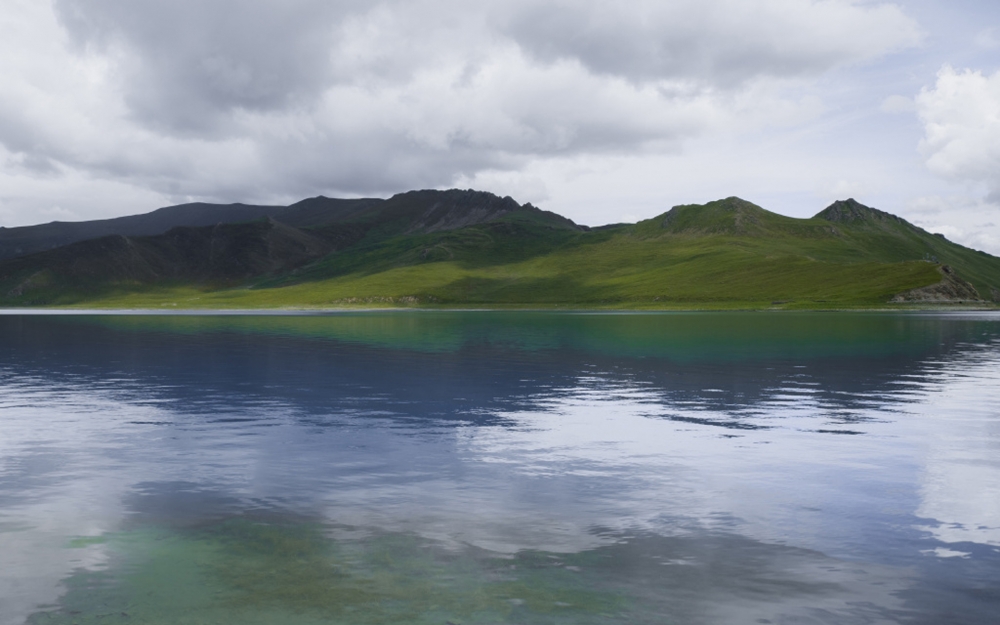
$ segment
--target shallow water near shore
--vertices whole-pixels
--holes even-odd
[[[0,625],[55,623],[693,623],[994,623],[1000,611],[1000,315],[993,313],[681,313],[619,314],[397,311],[284,316],[194,315],[0,315],[0,621]]]

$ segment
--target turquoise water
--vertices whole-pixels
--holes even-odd
[[[994,623],[1000,609],[1000,316],[995,314],[765,313],[637,314],[387,312],[320,315],[0,315],[0,609],[0,625],[31,623],[705,623]]]

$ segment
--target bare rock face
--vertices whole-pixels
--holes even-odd
[[[942,265],[939,269],[942,275],[942,279],[939,283],[898,294],[891,299],[891,303],[981,303],[985,301],[980,297],[978,292],[973,285],[959,277],[949,265]]]

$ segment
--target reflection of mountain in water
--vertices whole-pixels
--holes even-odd
[[[234,414],[242,407],[278,402],[319,423],[328,415],[375,415],[410,419],[458,419],[483,424],[495,421],[498,414],[539,406],[538,402],[584,387],[606,393],[640,391],[641,400],[667,409],[660,416],[737,428],[753,428],[777,425],[760,418],[770,409],[783,406],[808,407],[827,422],[844,425],[865,419],[866,410],[908,402],[907,391],[943,360],[959,358],[999,339],[1000,327],[988,317],[879,315],[578,315],[528,314],[386,313],[320,317],[0,317],[0,358],[10,373],[75,376],[98,381],[114,380],[115,394],[145,401],[154,396],[171,410]],[[853,432],[843,426],[830,431]]]

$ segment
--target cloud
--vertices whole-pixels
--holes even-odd
[[[325,2],[321,0],[215,0],[204,2],[158,2],[146,0],[56,0],[57,14],[78,50],[93,50],[115,58],[122,80],[123,94],[131,112],[144,123],[178,133],[208,131],[234,110],[265,111],[279,110],[319,95],[331,78],[330,49],[337,43],[334,26],[353,7],[351,2]]]
[[[602,2],[413,0],[409,1],[219,0],[164,2],[148,0],[11,0],[4,17],[15,35],[0,42],[0,142],[11,155],[5,170],[46,177],[68,171],[151,189],[172,197],[257,200],[325,193],[376,194],[474,179],[482,172],[496,178],[538,160],[596,154],[669,153],[704,135],[799,122],[816,115],[823,104],[804,95],[810,81],[837,67],[869,60],[916,42],[920,35],[914,22],[893,5],[834,0],[687,0],[667,3],[643,0],[621,6]]]
[[[642,81],[685,79],[723,84],[737,84],[762,76],[783,77],[815,75],[837,65],[869,59],[893,49],[915,44],[920,36],[917,26],[894,5],[859,6],[850,2],[794,0],[673,0],[639,0],[623,5],[596,0],[515,4],[503,31],[541,60],[577,59],[592,71]]]
[[[927,166],[932,172],[950,179],[984,184],[994,198],[1000,195],[1000,72],[985,76],[981,71],[968,70],[958,71],[947,65],[939,71],[934,88],[924,88],[916,98],[917,112],[924,126],[924,137],[921,143]]]

